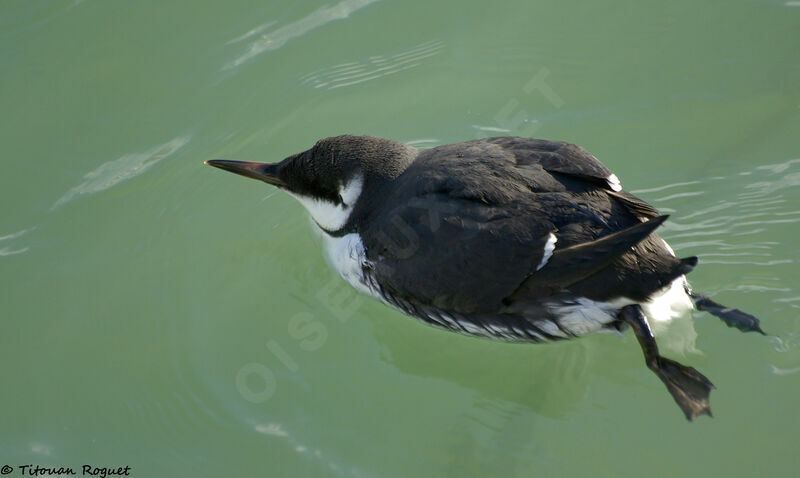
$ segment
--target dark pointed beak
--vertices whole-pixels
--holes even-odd
[[[251,178],[260,180],[279,187],[285,186],[285,184],[278,176],[278,163],[263,163],[215,159],[204,162],[206,164],[228,171]]]

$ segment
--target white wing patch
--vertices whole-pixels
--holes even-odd
[[[329,231],[336,231],[340,229],[347,223],[354,206],[362,191],[363,185],[363,175],[358,174],[340,189],[339,193],[344,203],[338,205],[331,202],[310,197],[287,192],[300,202],[309,212],[316,223],[322,228]]]
[[[550,233],[544,247],[542,259],[536,269],[537,271],[544,267],[552,256],[554,251],[557,240],[557,237],[552,233]]]
[[[607,179],[607,181],[612,190],[617,192],[622,190],[622,187],[619,179],[615,174],[611,174]]]

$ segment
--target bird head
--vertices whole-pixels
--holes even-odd
[[[398,142],[373,136],[362,136],[345,135],[321,139],[310,149],[290,156],[278,163],[265,163],[227,160],[218,159],[206,161],[209,165],[251,178],[257,179],[278,187],[293,196],[307,209],[318,226],[326,232],[333,233],[345,227],[366,190],[375,188],[401,174],[416,155],[417,150]]]

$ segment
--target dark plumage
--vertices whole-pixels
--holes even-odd
[[[511,301],[545,298],[567,287],[573,294],[601,302],[622,296],[641,302],[691,268],[669,253],[659,238],[643,236],[621,243],[623,250],[599,264],[601,258],[587,253],[579,257],[585,262],[579,270],[564,268],[558,252],[540,272],[549,276],[545,284],[534,273],[543,256],[544,247],[549,233],[557,233],[558,251],[583,244],[590,249],[593,241],[658,216],[654,209],[632,195],[614,192],[606,179],[612,174],[587,151],[567,143],[519,138],[493,138],[423,150],[413,163],[372,203],[355,210],[350,222],[365,224],[383,234],[362,234],[369,259],[374,260],[383,286],[402,298],[460,313],[494,313]],[[416,237],[415,252],[407,257],[394,257],[386,244],[407,244],[410,230]],[[388,273],[400,263],[417,273],[413,275]],[[489,275],[491,281],[475,279]]]
[[[616,177],[588,151],[569,143],[517,137],[490,138],[443,146],[421,151],[391,140],[365,136],[341,136],[321,140],[311,149],[274,164],[213,160],[209,164],[281,187],[302,201],[324,233],[333,265],[352,285],[430,324],[453,331],[514,341],[544,341],[568,338],[604,328],[620,329],[630,324],[641,343],[649,367],[662,379],[689,419],[708,410],[709,381],[695,370],[660,357],[643,313],[656,297],[668,297],[668,305],[691,304],[690,297],[705,309],[744,330],[760,330],[757,319],[736,309],[727,309],[702,296],[692,295],[683,276],[698,262],[694,257],[679,259],[654,231],[666,219],[653,206],[622,190]]]

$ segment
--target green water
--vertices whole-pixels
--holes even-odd
[[[7,0],[0,3],[0,358],[0,465],[49,467],[131,466],[130,476],[537,477],[792,476],[797,473],[800,381],[800,244],[800,5],[782,1],[503,2],[348,0],[281,2]],[[695,289],[760,316],[768,337],[741,333],[700,312],[658,332],[665,354],[698,368],[717,384],[711,398],[714,416],[688,423],[656,377],[644,367],[635,337],[600,334],[551,345],[509,345],[437,331],[356,293],[327,267],[302,206],[266,186],[202,165],[207,158],[277,161],[324,137],[342,133],[375,134],[426,147],[494,135],[530,135],[579,142],[615,171],[625,186],[672,215],[662,233],[681,255],[698,255],[702,263],[690,276]]]

